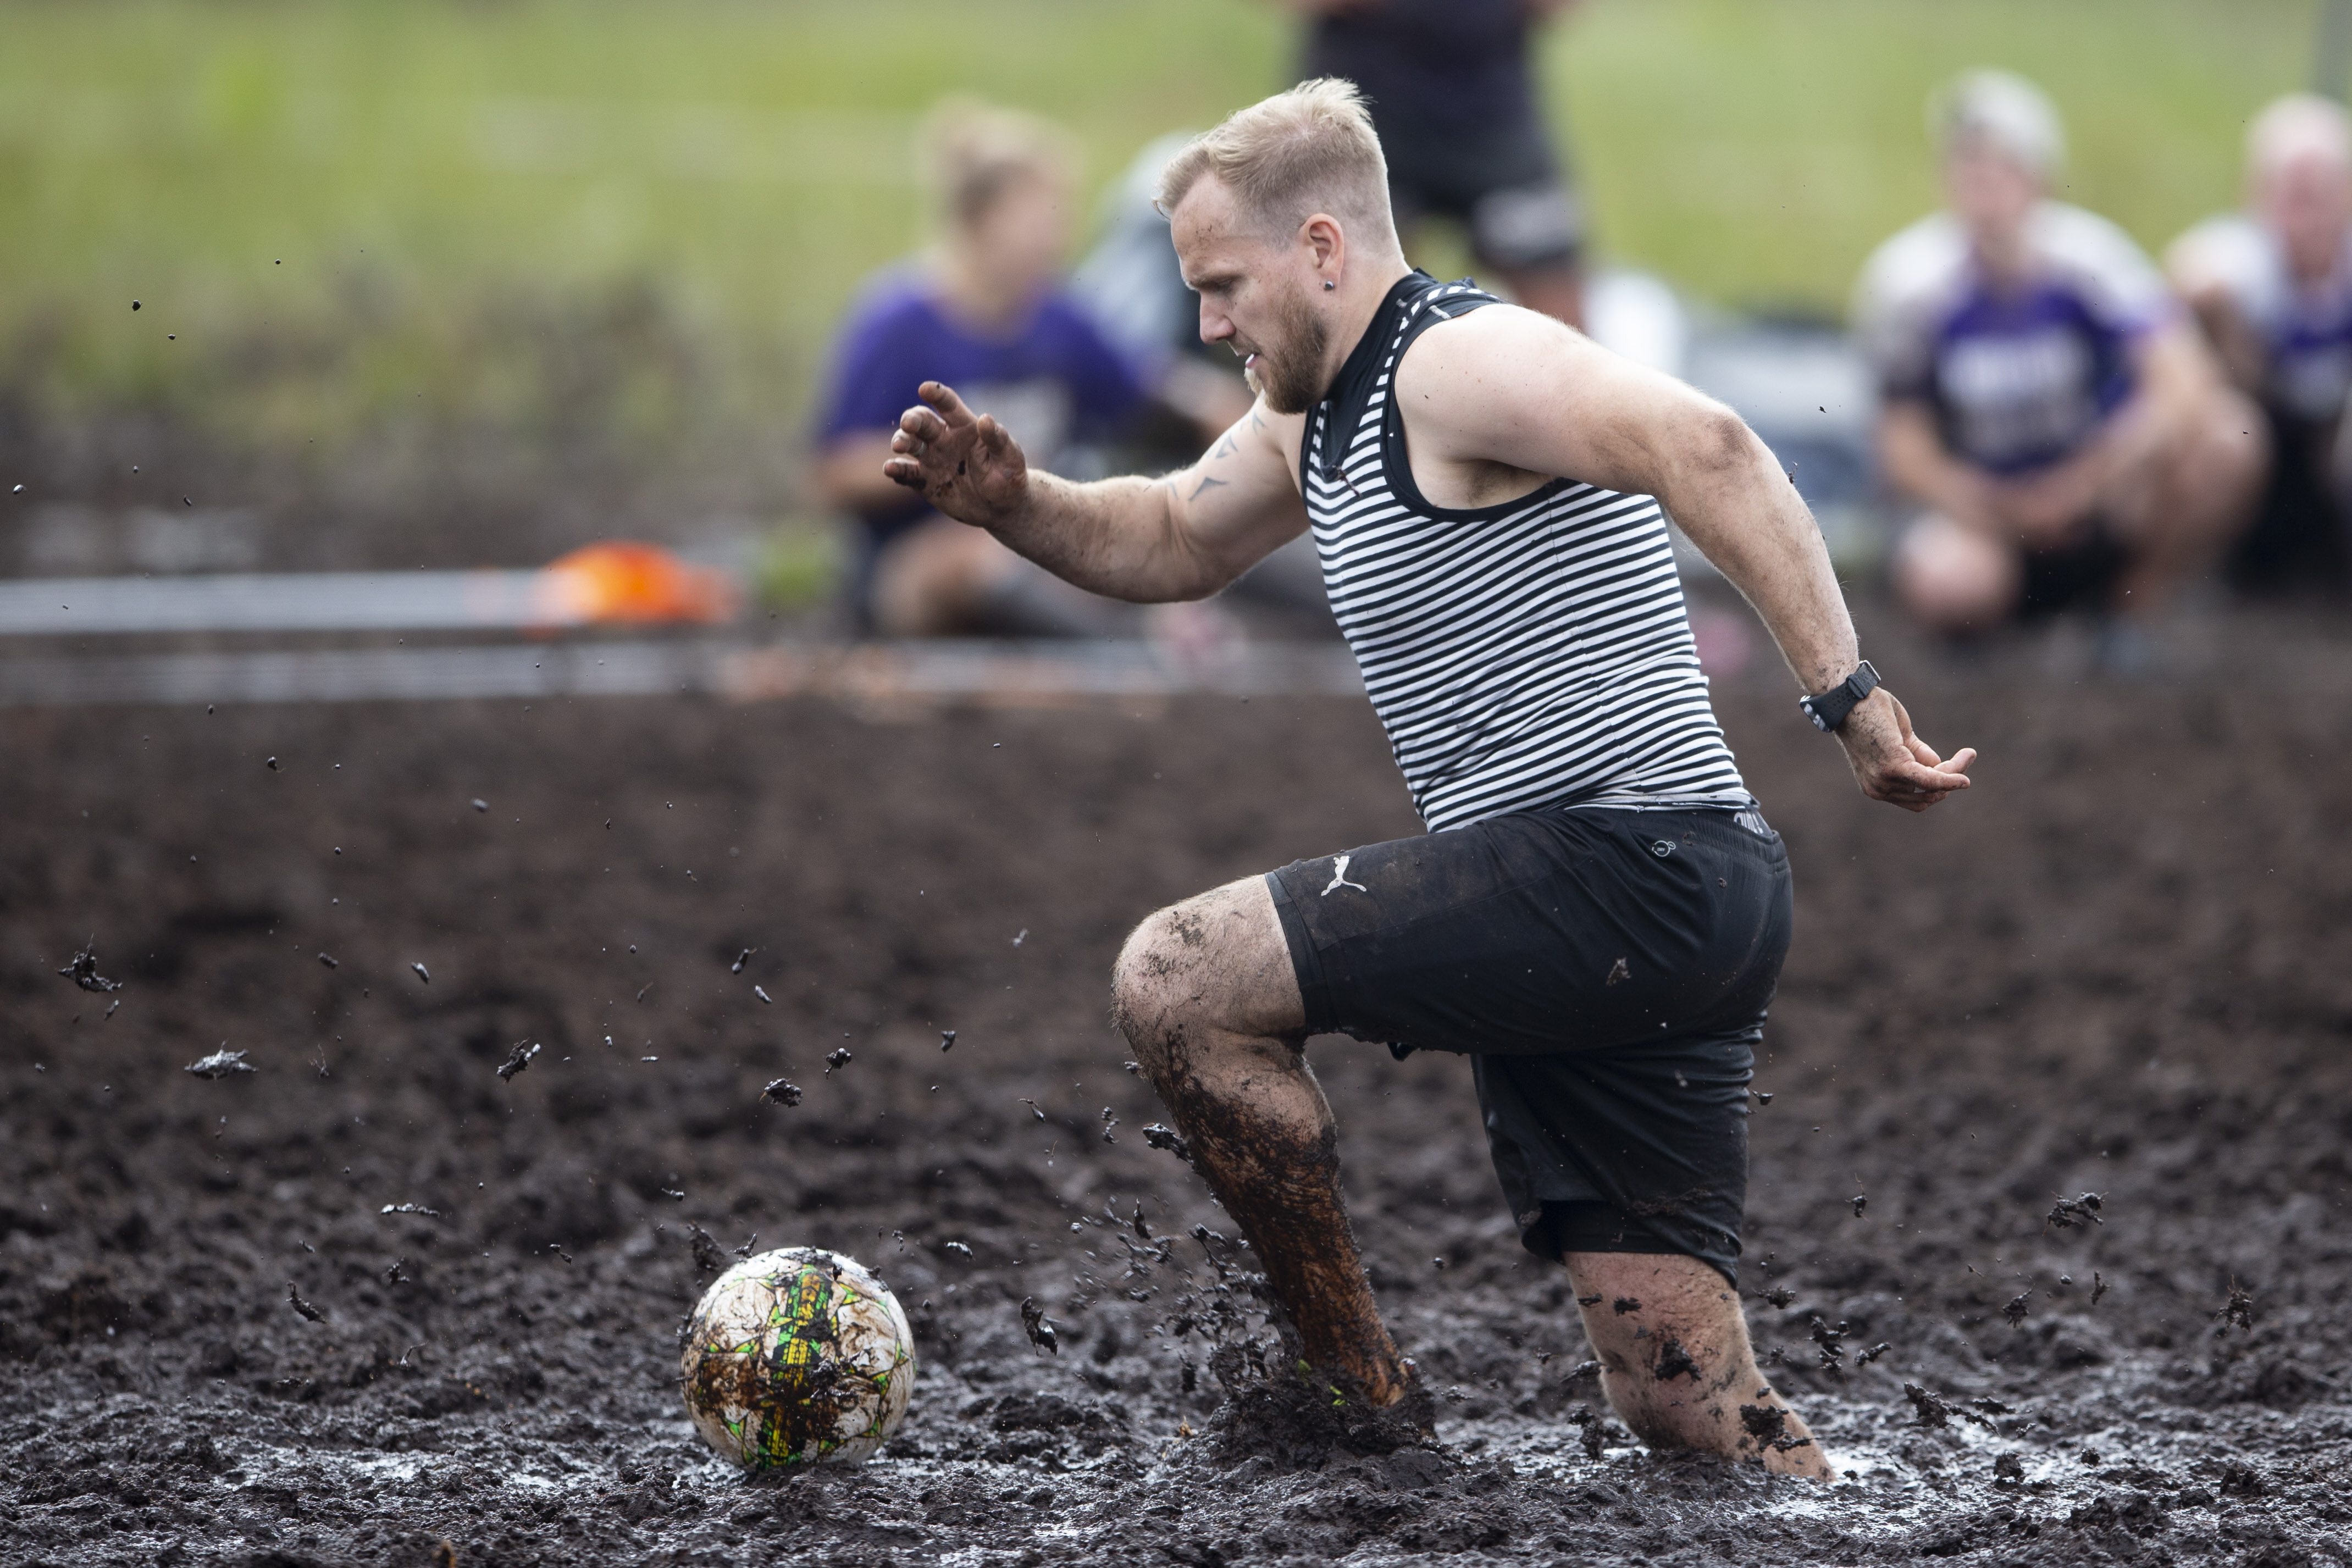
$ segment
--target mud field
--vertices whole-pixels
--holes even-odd
[[[1160,1113],[1106,1021],[1105,974],[1121,935],[1154,905],[1219,881],[1415,827],[1369,712],[1342,699],[859,713],[812,700],[14,711],[0,724],[0,1558],[13,1563],[2352,1563],[2352,1314],[2346,1202],[2352,1174],[2352,689],[2341,641],[2286,650],[2250,678],[2103,685],[1998,659],[1937,684],[1884,660],[1935,739],[1981,746],[1980,789],[1922,821],[1864,803],[1772,679],[1724,689],[1719,707],[1798,870],[1800,935],[1759,1073],[1745,1292],[1754,1335],[1846,1479],[1829,1487],[1640,1450],[1601,1416],[1564,1276],[1519,1250],[1490,1176],[1464,1061],[1318,1042],[1376,1288],[1438,1398],[1438,1443],[1380,1454],[1223,1414],[1207,1329],[1170,1333],[1221,1281],[1193,1228],[1231,1228],[1182,1165],[1145,1140]],[[750,1485],[709,1459],[682,1418],[673,1335],[714,1261],[753,1239],[845,1249],[880,1270],[919,1325],[913,1415],[876,1463]],[[225,1047],[257,1071],[207,1081],[182,1069]],[[88,938],[111,994],[58,976]],[[1216,1252],[1248,1330],[1247,1255]],[[1057,1326],[1051,1355],[1024,1334],[1024,1298]],[[2053,1224],[2053,1205],[2089,1192],[2097,1223]],[[544,1050],[509,1082],[494,1071],[522,1040]],[[806,1091],[793,1109],[760,1099],[779,1075]]]

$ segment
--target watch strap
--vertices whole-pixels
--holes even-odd
[[[1853,672],[1836,686],[1822,694],[1800,697],[1799,705],[1814,727],[1824,733],[1833,733],[1840,727],[1853,708],[1881,684],[1879,674],[1868,660],[1864,660]]]

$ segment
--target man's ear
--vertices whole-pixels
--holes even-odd
[[[1335,277],[1344,267],[1347,250],[1345,231],[1339,221],[1325,213],[1316,213],[1300,225],[1299,238],[1310,253],[1312,263],[1318,271]]]

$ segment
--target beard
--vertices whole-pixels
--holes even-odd
[[[1285,304],[1276,323],[1276,329],[1272,347],[1256,350],[1256,363],[1244,366],[1244,381],[1275,413],[1288,415],[1303,414],[1321,399],[1327,390],[1320,378],[1329,340],[1329,326],[1304,298],[1295,297]]]

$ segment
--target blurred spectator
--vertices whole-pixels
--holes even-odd
[[[2231,553],[2229,575],[2242,587],[2266,591],[2315,582],[2342,590],[2347,570],[2347,490],[2352,490],[2352,454],[2346,450],[2343,415],[2352,376],[2352,127],[2342,106],[2325,98],[2297,94],[2273,102],[2253,122],[2248,134],[2245,212],[2210,219],[2178,239],[2167,256],[2168,270],[2201,322],[2234,382],[2260,402],[2268,418],[2275,459],[2257,518]]]
[[[1070,301],[1057,281],[1072,240],[1076,160],[1064,133],[1033,116],[956,102],[936,113],[927,134],[928,173],[936,199],[939,243],[926,257],[877,277],[853,308],[837,340],[833,374],[817,425],[816,485],[824,498],[864,524],[850,592],[862,628],[896,635],[1111,636],[1137,629],[1132,609],[1084,593],[1013,554],[986,532],[948,520],[882,475],[891,432],[926,379],[952,382],[972,406],[1004,423],[1037,466],[1080,476],[1103,465],[1085,450],[1110,440],[1154,396],[1166,366],[1139,361],[1112,346],[1089,315]],[[1240,410],[1221,404],[1203,414],[1235,416]]]
[[[1426,216],[1450,217],[1465,225],[1473,254],[1522,305],[1582,325],[1582,209],[1555,155],[1538,104],[1528,53],[1534,26],[1570,8],[1577,0],[1286,0],[1311,21],[1301,75],[1351,79],[1365,92],[1388,163],[1396,224],[1409,244],[1415,221]]]
[[[1224,346],[1205,344],[1199,336],[1199,299],[1183,281],[1166,216],[1157,207],[1155,195],[1160,172],[1171,157],[1192,139],[1192,131],[1177,130],[1146,144],[1100,198],[1093,247],[1069,276],[1067,296],[1088,312],[1104,336],[1137,363],[1155,367],[1161,417],[1129,435],[1124,456],[1139,473],[1188,465],[1202,453],[1203,430],[1217,434],[1248,412],[1255,400],[1247,391],[1239,359]]]
[[[2058,115],[2037,88],[2006,72],[1979,71],[1961,77],[1934,100],[1930,119],[1942,159],[1947,208],[1892,237],[1868,261],[1856,291],[1856,327],[1881,385],[1879,450],[1886,477],[1929,510],[1908,527],[1893,557],[1895,587],[1906,608],[1932,626],[1953,633],[1990,627],[2017,614],[2068,608],[2151,612],[2216,559],[2242,527],[2264,467],[2255,413],[2224,383],[2194,329],[2144,254],[2113,224],[2045,195],[2064,152]],[[2129,622],[2108,622],[2106,651],[2127,663],[2137,640]]]
[[[1188,465],[1200,455],[1202,429],[1221,431],[1249,412],[1255,397],[1246,390],[1239,360],[1225,344],[1204,344],[1200,337],[1199,298],[1184,283],[1167,220],[1155,203],[1160,175],[1169,160],[1193,138],[1181,130],[1148,143],[1104,196],[1095,246],[1071,275],[1070,296],[1090,312],[1105,334],[1139,362],[1167,364],[1160,396],[1168,412],[1129,433],[1123,453],[1136,471],[1150,472]],[[1337,637],[1313,538],[1306,533],[1269,555],[1220,596],[1220,603],[1248,610],[1255,630],[1287,636]]]

